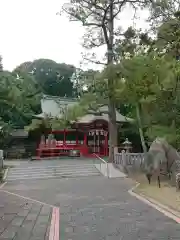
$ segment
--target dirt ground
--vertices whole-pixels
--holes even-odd
[[[147,180],[144,175],[136,175],[131,177],[136,181],[140,183],[140,185],[136,188],[135,192],[146,196],[156,200],[157,201],[167,206],[180,213],[180,191],[177,191],[175,187],[173,187],[166,181],[161,182],[161,188],[158,187],[157,182],[158,181],[154,181],[149,185],[147,181]]]

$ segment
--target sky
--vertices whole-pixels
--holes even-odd
[[[1,26],[0,49],[0,55],[2,56],[4,69],[11,71],[20,64],[26,61],[32,61],[39,58],[48,58],[60,63],[72,64],[78,67],[82,59],[81,53],[85,51],[81,46],[84,29],[79,22],[70,22],[67,16],[60,16],[56,14],[61,8],[62,4],[69,0],[0,0],[0,18]],[[121,26],[125,29],[132,24],[133,13],[131,9],[127,9],[121,14],[121,18],[119,22]],[[147,28],[147,24],[144,19],[148,16],[146,11],[140,13],[140,18],[136,22],[137,28]],[[103,56],[104,50],[100,49],[96,54]],[[90,64],[85,67],[89,68],[94,67]]]

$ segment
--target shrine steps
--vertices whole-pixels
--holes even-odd
[[[43,165],[33,163],[28,165],[28,162],[27,164],[19,165],[13,168],[10,168],[7,177],[6,181],[13,181],[20,180],[18,181],[25,180],[43,179],[64,178],[71,178],[82,177],[93,176],[97,176],[101,175],[101,174],[92,163],[80,163],[72,163],[72,162],[68,164],[68,162],[64,163],[60,163],[52,165],[51,161],[49,164]]]

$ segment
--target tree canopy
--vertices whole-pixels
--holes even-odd
[[[32,74],[37,82],[41,87],[43,92],[48,95],[58,96],[63,97],[65,96],[70,97],[74,96],[74,87],[73,89],[74,84],[72,80],[72,76],[75,71],[76,70],[74,66],[65,64],[66,63],[61,63],[61,64],[49,59],[39,59],[32,62],[27,62],[23,63],[14,70]]]
[[[0,112],[1,120],[5,123],[7,123],[13,127],[21,127],[23,128],[28,122],[29,124],[32,118],[32,115],[40,111],[40,94],[36,94],[36,87],[32,79],[33,78],[28,76],[25,74],[21,74],[21,78],[17,79],[16,73],[6,72],[8,71],[2,71],[0,74]],[[30,93],[34,97],[28,97]]]

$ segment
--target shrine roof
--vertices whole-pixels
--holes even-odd
[[[43,95],[43,97],[41,100],[41,107],[42,113],[36,115],[36,117],[40,118],[44,118],[47,116],[54,118],[56,117],[60,118],[62,116],[63,112],[67,107],[71,107],[79,102],[77,98],[60,97],[45,95]]]
[[[42,113],[41,113],[35,116],[39,118],[44,118],[48,116],[54,118],[56,117],[61,118],[62,115],[64,110],[77,104],[78,104],[78,100],[77,98],[59,97],[53,96],[43,95],[43,97],[41,100],[41,105]],[[87,124],[92,122],[96,120],[102,120],[109,121],[108,112],[108,107],[109,106],[105,105],[101,107],[95,112],[92,111],[85,115],[86,116],[80,117],[77,121],[77,123]],[[131,122],[134,120],[133,119],[126,117],[121,114],[116,110],[116,116],[117,122]],[[99,111],[99,116],[98,114]]]
[[[109,117],[108,114],[103,114],[99,116],[91,114],[88,114],[82,117],[77,120],[77,123],[84,124],[88,124],[98,120],[103,120],[108,122],[109,121]],[[133,119],[126,117],[122,115],[117,111],[116,112],[116,121],[119,122],[132,122],[133,120]]]
[[[88,114],[78,119],[77,123],[79,123],[86,124],[91,123],[97,120],[103,120],[108,122],[109,121],[108,110],[108,106],[106,105],[101,107],[100,107],[96,113],[96,114]],[[124,116],[121,114],[116,110],[116,121],[119,122],[133,122],[134,120],[125,116]],[[99,113],[99,115],[97,115],[98,111]]]

